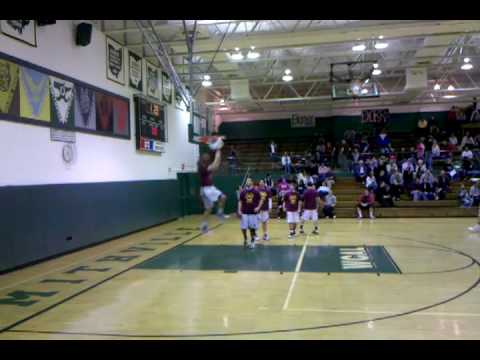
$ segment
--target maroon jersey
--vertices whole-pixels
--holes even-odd
[[[286,211],[289,212],[294,212],[298,211],[298,204],[300,199],[300,195],[295,191],[293,190],[289,190],[285,195],[285,203]]]
[[[258,190],[259,193],[263,202],[262,206],[260,210],[263,211],[268,211],[269,209],[269,199],[272,197],[270,189],[267,187],[259,187]]]
[[[198,170],[200,177],[200,183],[201,187],[207,186],[211,186],[213,185],[213,181],[212,172],[208,170],[208,167],[203,167],[205,166],[200,165],[198,169]]]
[[[241,192],[240,196],[241,206],[241,212],[244,214],[255,214],[254,208],[255,209],[259,205],[261,197],[259,192],[253,188],[249,188],[251,189],[245,189]]]
[[[303,194],[304,209],[307,210],[316,210],[317,208],[317,200],[318,194],[316,190],[314,189],[307,189]]]
[[[278,186],[279,191],[285,193],[288,191],[289,191],[290,187],[288,183],[280,182]]]

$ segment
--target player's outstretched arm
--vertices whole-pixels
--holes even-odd
[[[240,201],[238,201],[237,209],[237,213],[240,217],[242,215],[241,208],[241,206],[242,202]]]
[[[214,161],[209,165],[208,170],[211,171],[215,171],[220,167],[221,161],[221,150],[219,149],[220,150],[216,150]]]

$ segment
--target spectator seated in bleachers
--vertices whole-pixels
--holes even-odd
[[[390,139],[387,134],[385,129],[383,129],[380,133],[377,138],[377,146],[381,154],[389,155],[392,152]]]
[[[362,211],[364,210],[368,210],[370,219],[375,219],[373,209],[374,211],[374,206],[375,198],[373,194],[369,190],[365,189],[360,197],[358,201],[357,208],[356,207],[358,217],[359,219],[363,218]]]
[[[422,138],[417,142],[416,149],[416,154],[417,160],[420,159],[424,159],[425,157],[425,146],[423,140],[423,138]]]
[[[353,172],[356,180],[358,182],[364,183],[365,180],[367,175],[367,169],[363,162],[363,160],[359,160],[359,162],[355,165],[354,166]]]
[[[472,147],[476,145],[474,138],[472,137],[468,131],[466,131],[462,139],[460,146],[460,150],[462,150],[466,147],[468,146],[472,146]]]
[[[448,175],[445,171],[446,170],[441,170],[437,180],[437,198],[440,200],[444,200],[446,197],[447,193],[451,191],[450,188],[450,179]]]
[[[392,193],[391,194],[391,189],[388,184],[387,184],[383,181],[382,181],[379,186],[376,193],[376,197],[381,207],[392,207],[394,206]]]
[[[404,181],[403,177],[401,172],[396,169],[395,169],[391,171],[390,182],[391,192],[393,199],[394,199],[398,201],[399,200],[402,193],[403,193]]]
[[[318,165],[317,175],[318,174],[319,181],[322,182],[333,175],[331,169],[323,163],[321,163],[319,167]]]
[[[369,172],[365,180],[365,187],[369,190],[375,192],[378,186],[376,179],[373,172]]]
[[[459,202],[459,206],[463,208],[468,208],[472,207],[473,203],[473,200],[468,190],[466,189],[464,184],[462,183],[457,197]]]
[[[320,198],[324,199],[326,196],[327,195],[332,192],[331,187],[327,182],[328,181],[324,181],[321,185],[321,186],[318,187],[317,191],[320,197]]]
[[[451,153],[452,153],[457,150],[458,144],[458,140],[455,134],[453,132],[448,139],[448,140],[447,150]]]
[[[476,207],[480,205],[480,189],[479,182],[477,181],[470,187],[469,194],[472,200],[472,206]]]
[[[473,169],[473,157],[474,157],[473,153],[470,149],[469,146],[465,146],[463,150],[461,155],[462,161],[462,169],[467,173]]]

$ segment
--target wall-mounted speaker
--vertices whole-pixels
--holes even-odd
[[[76,34],[76,44],[79,46],[85,46],[89,45],[91,41],[92,29],[92,24],[86,23],[81,23],[77,25]]]
[[[40,27],[49,25],[53,25],[56,24],[56,20],[36,20],[38,26]]]

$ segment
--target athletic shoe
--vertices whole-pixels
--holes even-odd
[[[203,223],[200,228],[201,232],[204,234],[206,234],[208,231],[208,225],[207,223]]]
[[[474,226],[468,228],[469,231],[474,232],[480,232],[480,225],[478,224]]]
[[[293,240],[295,237],[295,235],[293,234],[289,234],[288,237],[289,240]]]
[[[269,234],[265,234],[263,237],[264,242],[265,241],[269,241],[270,239],[268,235]]]
[[[375,216],[371,215],[373,216],[370,216],[370,219],[375,219]]]
[[[299,233],[302,235],[306,234],[305,233],[303,229],[301,229]]]
[[[223,221],[224,223],[226,216],[225,218],[225,214],[223,213],[217,213],[216,215],[222,223]]]
[[[254,249],[255,247],[255,242],[251,242],[248,244],[248,248],[250,249]]]
[[[256,235],[254,239],[255,242],[259,241],[260,239],[258,235]]]
[[[314,235],[319,235],[319,234],[318,230],[313,230],[312,233]]]
[[[334,214],[333,219],[336,219],[336,215],[335,216]]]

